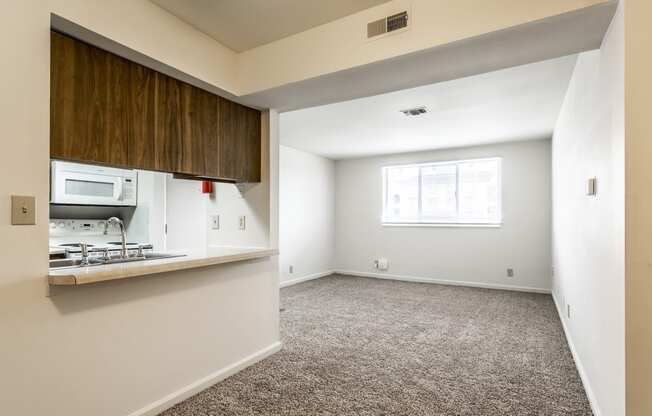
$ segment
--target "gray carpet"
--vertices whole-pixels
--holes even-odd
[[[284,347],[282,351],[181,403],[162,414],[168,416],[243,415],[525,415],[591,415],[591,410],[570,353],[551,296],[545,295],[339,276],[331,276],[281,290],[281,331]]]

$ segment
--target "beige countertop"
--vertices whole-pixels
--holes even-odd
[[[136,277],[159,273],[190,269],[214,265],[241,261],[278,255],[278,250],[269,248],[251,247],[209,247],[205,252],[192,252],[185,256],[170,258],[85,267],[64,268],[50,271],[48,275],[48,282],[52,285],[62,285],[67,286],[88,284],[106,281]],[[182,252],[173,252],[172,254],[185,254]]]
[[[49,249],[49,253],[50,255],[57,254],[65,254],[66,252],[67,251],[63,248],[59,247],[54,247],[50,246]]]

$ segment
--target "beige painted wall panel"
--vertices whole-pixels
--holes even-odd
[[[625,108],[626,198],[626,383],[627,416],[647,416],[652,414],[652,328],[652,127],[650,123],[652,88],[652,56],[650,49],[652,38],[652,2],[645,0],[625,0]]]
[[[46,1],[27,0],[14,2],[0,14],[0,50],[3,54],[0,69],[0,135],[4,147],[0,155],[0,261],[0,413],[19,416],[117,416],[126,415],[273,344],[278,341],[278,264],[276,258],[165,274],[146,278],[59,290],[54,297],[47,297],[49,130],[49,52],[51,11],[189,73],[223,86],[232,85],[229,73],[220,73],[220,47],[144,0],[117,1],[77,0]],[[37,226],[11,226],[9,209],[11,194],[34,195],[37,199]],[[271,176],[266,186],[276,190],[277,176]],[[270,157],[270,171],[277,171],[277,159]],[[277,143],[277,134],[272,130],[273,141]]]
[[[604,3],[608,0],[495,0],[489,1],[467,0],[396,0],[263,46],[238,54],[238,84],[243,95],[298,81],[445,44],[598,4]],[[376,40],[367,41],[366,36],[367,23],[407,9],[411,11],[411,29]]]

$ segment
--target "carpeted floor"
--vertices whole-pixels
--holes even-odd
[[[169,416],[245,415],[463,415],[483,416],[506,415],[591,415],[591,410],[570,353],[551,296],[544,295],[341,276],[333,276],[281,289],[281,330],[284,347],[282,351],[181,403],[162,414]]]

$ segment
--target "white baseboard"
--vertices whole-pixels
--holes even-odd
[[[131,416],[155,416],[207,388],[227,378],[265,358],[279,351],[282,347],[282,343],[279,341],[235,363],[217,371],[154,402],[128,415]]]
[[[552,293],[550,289],[496,284],[473,282],[437,279],[422,277],[399,275],[369,272],[362,272],[347,270],[336,270],[335,273],[345,275],[376,278],[383,279],[422,283],[428,283],[446,285],[472,287],[491,289],[505,290],[536,293],[548,294]]]
[[[552,293],[552,297],[560,319],[565,335],[570,350],[579,374],[593,412],[594,416],[601,416],[602,414],[595,395],[581,360],[577,352],[569,330],[564,319],[563,304],[561,308],[553,291]]]
[[[290,280],[280,282],[280,288],[291,286],[296,284],[316,279],[334,274],[336,272],[332,271],[327,271],[308,275]]]

